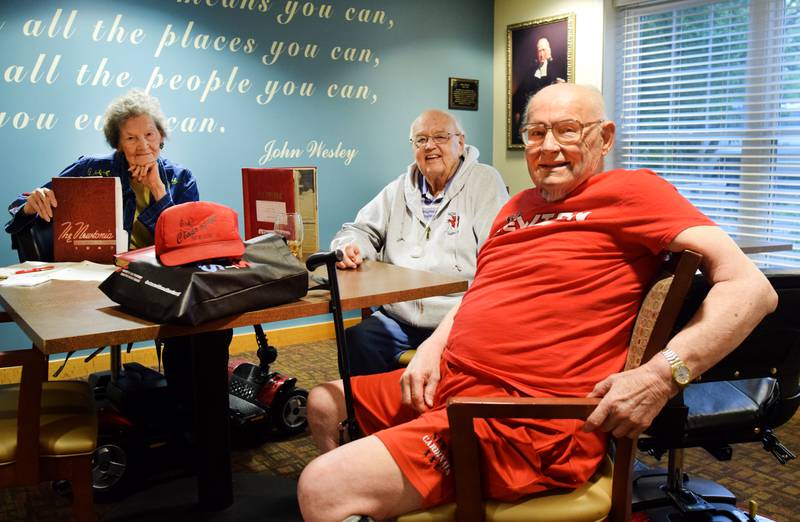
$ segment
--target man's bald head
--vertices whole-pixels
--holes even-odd
[[[451,124],[454,131],[463,135],[464,132],[460,122],[456,117],[449,112],[437,109],[430,109],[421,113],[411,124],[409,137],[413,136],[415,132],[415,128],[418,127],[420,122],[424,119],[433,118],[440,120],[446,120]]]
[[[523,115],[522,125],[525,125],[529,120],[528,116],[535,99],[541,97],[540,99],[547,99],[551,98],[565,100],[571,104],[580,104],[582,109],[586,110],[592,119],[607,119],[605,104],[602,94],[598,89],[592,86],[568,83],[559,83],[544,87],[530,99]]]

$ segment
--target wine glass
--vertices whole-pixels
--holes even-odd
[[[299,259],[302,257],[303,227],[302,217],[300,213],[292,212],[287,213],[277,213],[275,220],[275,232],[282,235],[286,240],[291,253]]]

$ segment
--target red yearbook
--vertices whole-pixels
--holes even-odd
[[[243,199],[245,230],[245,240],[273,231],[276,217],[279,213],[296,212],[297,192],[293,168],[242,168]]]
[[[57,177],[52,179],[52,187],[59,205],[53,208],[53,245],[54,261],[78,261],[87,260],[99,263],[113,264],[115,254],[126,251],[128,246],[127,232],[123,228],[122,198],[120,180],[115,177]]]
[[[302,251],[310,254],[319,251],[319,229],[317,223],[317,167],[253,168],[244,167],[242,171],[242,191],[244,211],[244,235],[246,240],[275,230],[275,217],[279,214],[289,212],[298,212],[302,216],[304,233]]]
[[[245,240],[273,231],[275,227],[275,219],[278,214],[296,212],[302,215],[304,229],[303,252],[312,253],[319,250],[318,237],[316,171],[316,167],[289,167],[285,168],[242,168],[243,200]]]

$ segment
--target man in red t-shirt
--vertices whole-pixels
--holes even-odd
[[[498,419],[476,420],[487,497],[508,501],[546,489],[578,487],[591,476],[605,451],[605,431],[620,436],[638,436],[679,387],[671,369],[677,365],[698,376],[732,350],[776,305],[777,297],[765,278],[728,236],[666,182],[650,171],[603,170],[603,159],[613,146],[616,125],[605,117],[601,94],[593,88],[561,83],[542,89],[529,103],[522,134],[529,171],[535,187],[513,196],[496,217],[488,239],[479,253],[475,279],[459,306],[448,314],[405,370],[352,379],[357,422],[368,436],[337,448],[337,423],[346,416],[341,381],[317,386],[310,394],[308,408],[312,437],[325,453],[306,467],[297,486],[301,508],[306,521],[339,521],[358,513],[381,519],[454,499],[454,487],[445,404],[450,396],[590,396],[603,398],[587,421]],[[714,285],[695,318],[669,342],[663,353],[635,370],[622,372],[631,330],[643,293],[658,268],[661,252],[688,249],[702,253],[703,269]]]

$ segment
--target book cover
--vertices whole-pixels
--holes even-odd
[[[286,212],[297,212],[301,214],[304,227],[303,252],[312,253],[319,250],[318,233],[316,171],[316,167],[289,167],[285,168],[242,168],[243,203],[245,230],[245,240],[274,231],[275,215]]]
[[[52,179],[52,187],[59,205],[53,208],[53,252],[55,261],[78,261],[87,260],[99,263],[113,264],[115,254],[128,250],[128,234],[123,228],[122,198],[120,180],[115,177],[57,177]]]
[[[242,168],[242,194],[244,198],[244,235],[245,240],[271,232],[275,227],[275,216],[283,212],[297,212],[297,185],[294,178],[294,169],[282,169],[278,168],[270,169]]]
[[[114,257],[114,263],[116,266],[123,267],[134,261],[138,261],[148,259],[156,259],[155,248],[154,244],[149,246],[117,254]]]

